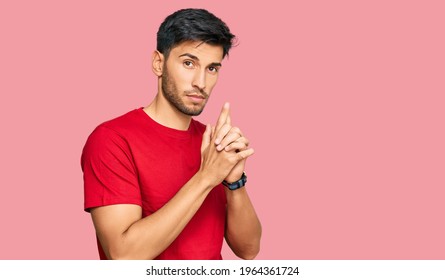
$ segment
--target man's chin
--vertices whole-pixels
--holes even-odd
[[[199,105],[192,105],[190,106],[183,106],[180,108],[178,108],[181,112],[189,116],[196,116],[200,115],[203,111],[205,106]]]
[[[186,114],[190,116],[198,116],[202,113],[203,109],[202,107],[201,109],[197,110],[189,110]]]
[[[186,106],[187,108],[188,115],[192,116],[196,116],[200,115],[203,111],[205,107],[205,103],[203,104],[192,104],[188,106]]]

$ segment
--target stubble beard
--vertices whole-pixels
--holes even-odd
[[[163,95],[169,103],[175,107],[180,112],[189,116],[197,116],[201,114],[204,109],[206,102],[202,106],[196,107],[197,106],[190,107],[186,106],[186,105],[181,98],[175,84],[171,79],[167,69],[166,65],[164,65],[162,77],[162,82],[161,86]],[[208,95],[206,93],[200,92],[197,90],[195,91],[204,95],[207,99]],[[193,90],[189,93],[194,92]]]

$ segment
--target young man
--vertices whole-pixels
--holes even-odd
[[[157,36],[157,50],[153,52],[152,69],[158,80],[158,92],[151,104],[99,125],[89,137],[83,150],[81,163],[84,174],[85,210],[91,213],[97,236],[99,251],[101,259],[221,259],[221,250],[224,237],[236,255],[245,259],[253,259],[260,250],[261,226],[245,188],[246,178],[244,171],[245,162],[253,153],[248,141],[239,128],[231,126],[229,103],[224,105],[215,127],[197,122],[192,117],[201,113],[217,80],[222,61],[231,47],[234,36],[224,22],[207,11],[200,9],[186,9],[178,11],[167,17],[160,27]]]

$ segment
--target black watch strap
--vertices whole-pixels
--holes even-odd
[[[227,187],[231,190],[235,190],[240,188],[244,186],[246,186],[245,185],[247,181],[247,177],[245,173],[243,173],[241,178],[239,180],[232,183],[228,183],[228,182],[224,180],[222,183],[223,185]]]

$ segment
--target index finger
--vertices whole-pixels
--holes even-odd
[[[228,119],[230,123],[230,104],[227,102],[224,104],[218,119],[216,125],[215,131],[218,131],[227,121]]]

